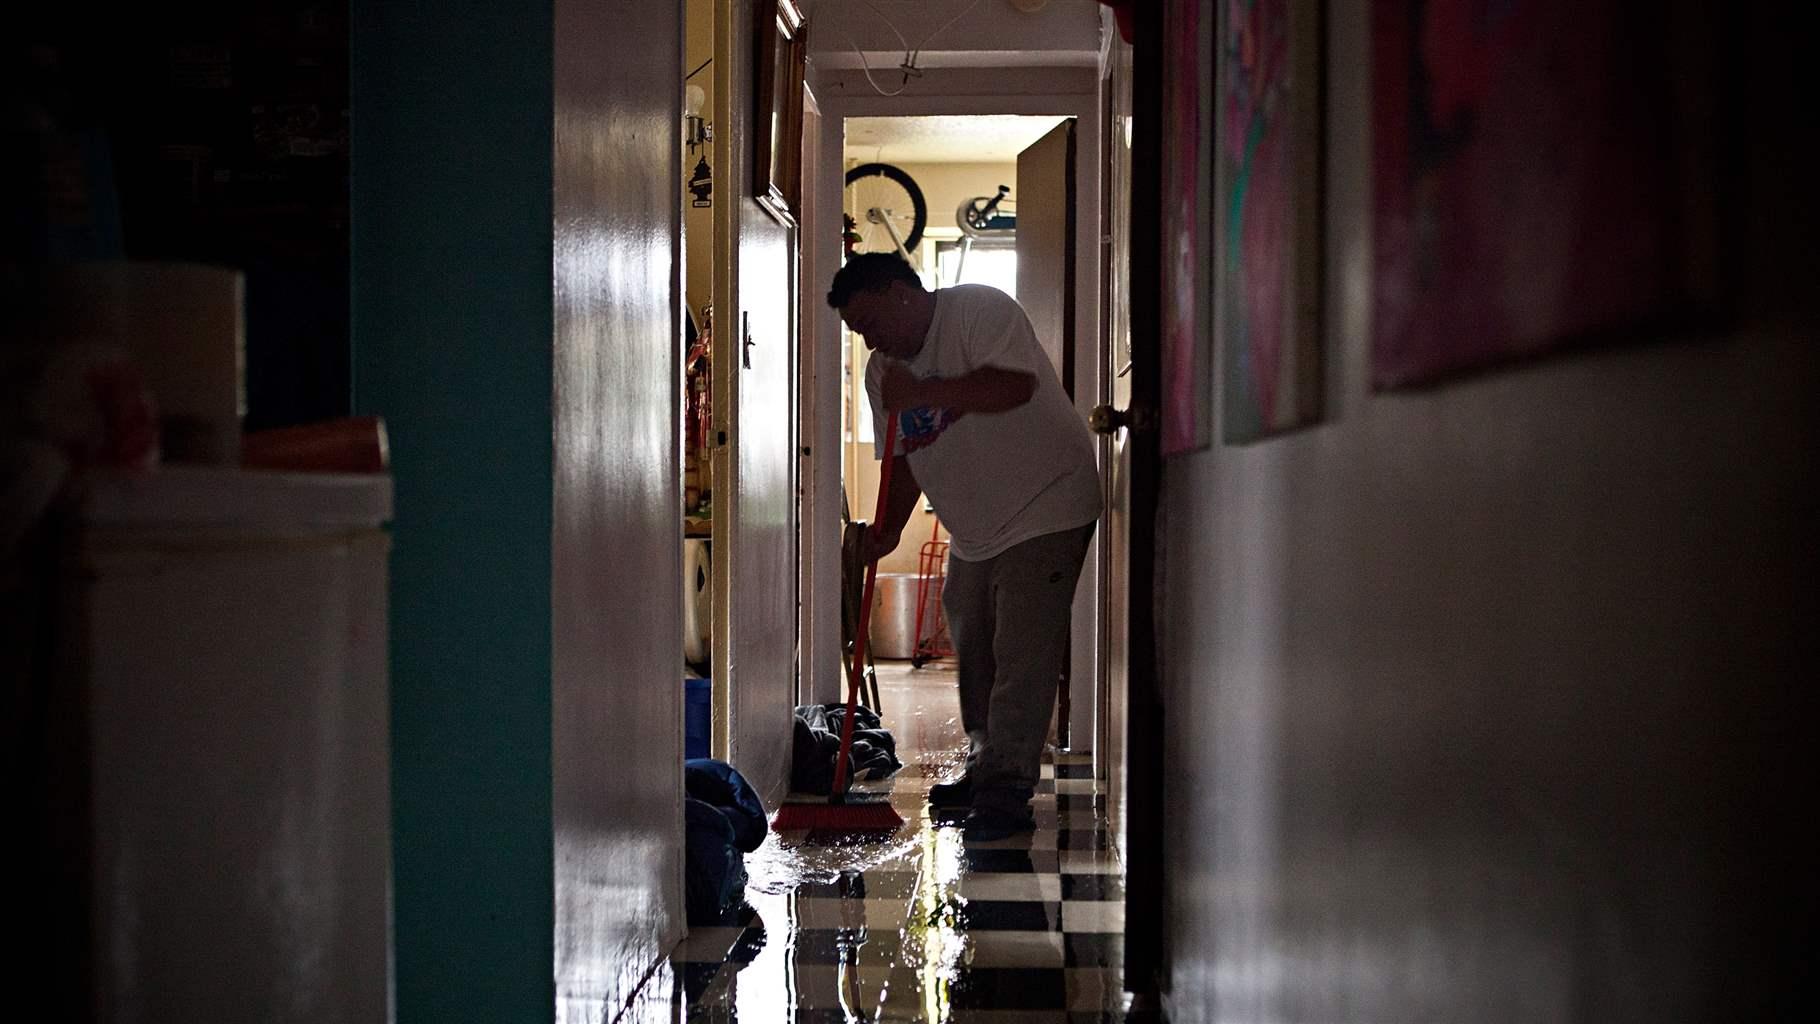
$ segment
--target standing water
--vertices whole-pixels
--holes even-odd
[[[1122,976],[1124,886],[1088,754],[1047,754],[1035,800],[1036,831],[993,842],[966,841],[951,813],[933,812],[924,804],[929,785],[957,775],[966,740],[958,722],[953,671],[881,662],[879,672],[886,726],[894,732],[905,768],[892,780],[855,786],[886,791],[906,823],[889,837],[856,838],[774,833],[748,860],[747,902],[724,927],[695,927],[670,957],[670,971],[655,974],[624,1019],[637,1021],[780,1022],[1099,1022],[1126,1021]]]

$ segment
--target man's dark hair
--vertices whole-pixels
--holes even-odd
[[[863,253],[851,256],[834,277],[827,298],[828,306],[837,309],[845,308],[855,292],[873,292],[886,290],[893,282],[902,281],[919,289],[923,286],[915,270],[897,253]]]

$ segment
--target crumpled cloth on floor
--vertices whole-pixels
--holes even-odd
[[[795,710],[795,726],[792,757],[791,789],[801,793],[827,794],[831,791],[846,709],[844,702],[798,706]],[[877,713],[863,706],[856,707],[849,773],[854,780],[871,780],[888,778],[903,767],[895,753],[895,740],[889,730],[884,729]]]

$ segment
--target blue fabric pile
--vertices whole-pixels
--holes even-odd
[[[743,856],[762,845],[768,829],[768,816],[758,795],[734,767],[711,757],[685,761],[685,895],[687,919],[691,925],[723,923],[742,904],[747,876]]]
[[[826,794],[830,792],[846,709],[843,702],[796,707],[792,759],[791,788],[798,793]],[[849,768],[849,778],[860,780],[887,778],[902,768],[902,762],[896,757],[894,736],[883,727],[878,713],[859,705],[855,710],[854,730]]]

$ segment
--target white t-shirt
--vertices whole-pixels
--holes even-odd
[[[1092,437],[1062,387],[1021,306],[1003,292],[985,285],[963,285],[935,291],[936,309],[922,349],[905,365],[916,378],[955,378],[986,366],[1033,373],[1038,383],[1029,402],[999,413],[953,413],[944,408],[924,407],[899,413],[898,453],[907,453],[915,477],[952,536],[952,553],[965,561],[984,561],[1027,539],[1095,522],[1103,503]],[[866,387],[874,412],[876,456],[884,452],[892,422],[885,414],[879,395],[888,357],[874,352],[867,368]]]

